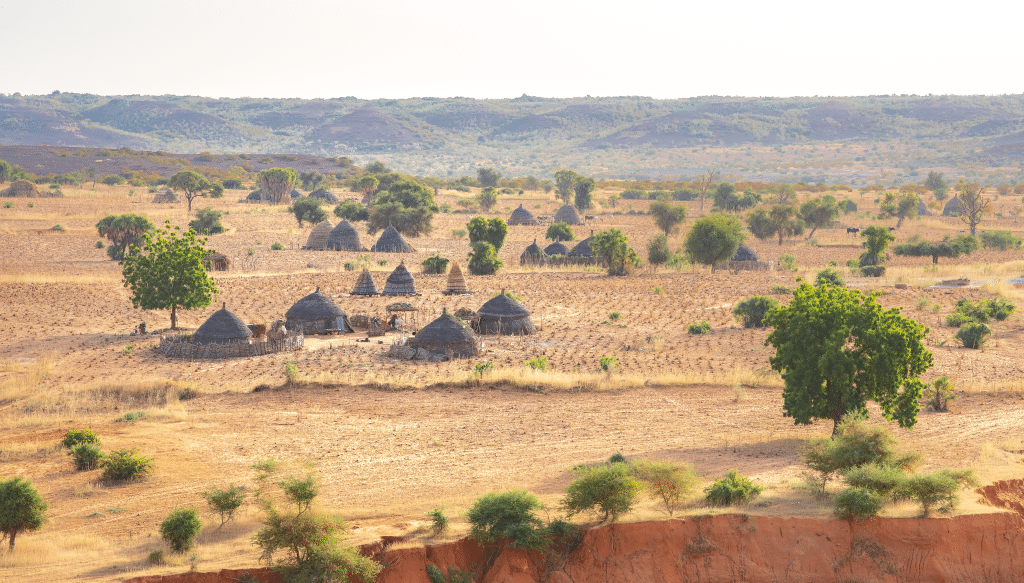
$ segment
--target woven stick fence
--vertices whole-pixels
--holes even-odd
[[[217,359],[251,357],[286,351],[300,350],[304,342],[303,333],[290,333],[282,340],[271,340],[248,343],[219,344],[199,345],[189,342],[190,336],[181,335],[172,337],[162,336],[159,349],[167,357],[191,360],[198,359]]]

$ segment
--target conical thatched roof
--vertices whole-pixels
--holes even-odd
[[[946,203],[943,209],[942,216],[960,216],[961,210],[959,199],[957,196],[954,196]]]
[[[12,182],[10,186],[2,191],[0,191],[0,196],[7,197],[38,197],[43,196],[35,184],[27,180],[20,179]]]
[[[343,310],[332,300],[321,293],[318,285],[316,290],[312,293],[302,298],[292,305],[285,314],[286,319],[294,319],[310,321],[315,320],[332,319],[346,316]]]
[[[338,197],[326,189],[320,188],[309,194],[309,197],[319,199],[332,204],[337,204],[339,201]]]
[[[352,292],[352,295],[365,295],[369,296],[376,295],[379,293],[372,277],[368,270],[365,266],[357,281],[355,287]]]
[[[384,289],[380,294],[385,296],[398,295],[417,295],[414,279],[409,271],[404,264],[404,259],[397,268],[388,276]]]
[[[568,255],[569,250],[563,243],[559,242],[555,242],[548,246],[544,250],[545,254],[552,256],[558,255],[563,256]]]
[[[354,251],[361,252],[367,249],[361,245],[358,233],[353,225],[344,219],[329,232],[325,245],[328,250],[343,251]]]
[[[313,227],[304,248],[312,250],[325,250],[327,247],[327,240],[334,227],[330,221],[326,219]]]
[[[546,259],[547,255],[542,248],[540,248],[535,239],[533,243],[525,249],[520,258],[521,264],[530,261],[537,261]]]
[[[917,207],[917,211],[918,215],[923,216],[930,216],[933,214],[923,200],[919,200]]]
[[[296,199],[301,197],[303,196],[301,192],[297,189],[293,189],[290,194],[291,199]]]
[[[252,336],[250,329],[236,316],[226,308],[226,301],[222,308],[210,316],[193,335],[192,342],[198,344],[227,344],[248,341]]]
[[[371,249],[371,251],[379,252],[402,253],[414,252],[416,250],[409,244],[408,244],[399,232],[393,225],[390,224],[383,232],[378,240]]]
[[[476,351],[476,336],[468,325],[445,309],[441,316],[425,326],[413,337],[408,340],[407,345],[414,348],[424,348],[432,352],[445,355],[450,354],[454,357],[472,357]]]
[[[510,297],[504,291],[485,303],[477,312],[480,319],[478,326],[480,334],[492,334],[511,335],[534,334],[536,330],[530,318],[530,314],[523,305]]]
[[[759,257],[751,248],[744,244],[740,244],[735,253],[731,259],[733,261],[758,261]]]
[[[539,222],[530,211],[526,209],[520,203],[519,207],[512,211],[508,223],[509,226],[522,225],[539,225]]]
[[[458,262],[453,262],[453,263],[448,275],[448,283],[445,293],[454,295],[457,294],[465,294],[470,292]]]
[[[573,257],[593,257],[593,251],[590,243],[593,236],[593,230],[591,230],[591,236],[575,245],[573,249],[569,251],[568,256]]]
[[[559,209],[555,215],[553,221],[556,222],[563,222],[569,225],[582,225],[584,224],[579,214],[573,205],[566,204]]]
[[[260,188],[255,190],[251,191],[249,195],[247,195],[246,200],[250,202],[261,202],[263,199],[263,192]]]
[[[180,202],[174,191],[169,188],[166,188],[156,193],[152,202],[155,203],[175,203]]]

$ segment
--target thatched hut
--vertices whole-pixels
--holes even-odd
[[[257,189],[250,192],[244,200],[250,203],[258,203],[264,201],[264,195],[262,189]]]
[[[203,258],[202,262],[205,268],[210,271],[226,271],[230,269],[231,265],[230,258],[224,254],[215,252],[207,255]]]
[[[744,244],[740,244],[730,261],[759,261],[759,257],[751,248]]]
[[[378,291],[373,279],[368,269],[364,267],[362,272],[357,280],[355,287],[351,293],[353,295],[364,295],[369,296],[378,295]]]
[[[416,251],[402,236],[396,228],[390,224],[383,232],[378,240],[371,249],[371,251],[378,252],[401,253],[408,253]]]
[[[440,317],[425,326],[413,337],[408,340],[407,346],[418,350],[423,349],[435,354],[460,358],[466,358],[474,356],[477,350],[475,335],[470,327],[464,321],[449,313],[446,308]]]
[[[593,251],[591,246],[591,242],[593,235],[593,230],[591,230],[591,236],[581,241],[570,250],[568,254],[569,257],[587,257],[585,258],[593,257]]]
[[[325,244],[327,250],[342,251],[351,251],[362,252],[367,250],[362,246],[358,233],[353,225],[344,219],[330,231]]]
[[[288,329],[302,330],[303,334],[320,334],[328,330],[337,330],[347,333],[354,332],[349,324],[345,312],[333,301],[321,293],[318,285],[316,290],[293,304],[285,314]]]
[[[951,216],[955,217],[960,216],[962,212],[960,204],[959,197],[953,196],[945,205],[943,209],[942,216]]]
[[[384,288],[380,293],[384,296],[413,296],[417,294],[413,277],[404,264],[404,259],[388,277]]]
[[[226,301],[222,308],[210,316],[197,330],[192,337],[192,343],[197,344],[225,344],[246,343],[250,342],[253,335],[251,330],[235,315],[226,308]]]
[[[293,189],[290,194],[290,199],[295,199],[299,198],[303,196],[301,192],[297,189]]]
[[[557,211],[552,222],[563,222],[569,225],[583,225],[584,223],[574,206],[566,204]]]
[[[334,226],[329,220],[325,220],[315,225],[311,231],[306,244],[303,248],[310,250],[323,250],[327,249],[327,242]]]
[[[533,243],[525,249],[520,258],[521,265],[524,265],[528,263],[543,263],[548,257],[542,248],[540,248],[535,239]]]
[[[924,201],[919,199],[917,207],[917,214],[921,216],[931,216],[932,214],[931,210],[927,206]]]
[[[325,188],[320,188],[315,190],[309,194],[309,197],[318,199],[330,204],[338,204],[339,200],[338,197]]]
[[[180,201],[177,196],[173,190],[169,188],[164,188],[164,189],[156,193],[152,202],[155,203],[176,203]]]
[[[524,225],[539,225],[540,223],[529,210],[525,209],[520,203],[519,207],[512,211],[508,223],[509,226]]]
[[[548,246],[544,250],[545,254],[549,256],[567,256],[569,252],[568,248],[561,242],[555,242]]]
[[[29,197],[31,198],[43,196],[35,184],[27,180],[20,179],[12,182],[8,188],[0,192],[0,196],[5,197]]]
[[[523,305],[509,296],[503,288],[501,293],[485,303],[477,312],[479,319],[477,331],[481,334],[520,335],[535,334],[536,330],[530,318],[530,314]]]
[[[459,295],[471,293],[469,289],[458,262],[453,262],[452,266],[449,272],[448,277],[447,289],[443,293],[447,295]]]

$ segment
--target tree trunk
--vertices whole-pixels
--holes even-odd
[[[15,544],[15,539],[17,534],[17,530],[15,530],[9,533],[9,552],[13,553]]]
[[[937,266],[938,260],[938,255],[932,255],[933,264],[936,264]]]
[[[171,311],[171,329],[173,330],[177,330],[176,306],[172,306]]]
[[[783,239],[784,235],[784,233],[781,229],[779,232],[779,246],[782,246]]]
[[[896,224],[896,229],[900,229],[903,221],[905,217],[903,216],[899,216],[898,219],[897,226]]]

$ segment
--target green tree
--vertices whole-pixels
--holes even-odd
[[[885,217],[897,218],[897,223],[896,228],[899,229],[906,218],[914,218],[917,214],[919,199],[915,194],[909,192],[898,195],[890,192],[886,194],[880,206],[880,218],[887,218]]]
[[[693,492],[700,481],[692,466],[683,463],[649,460],[645,460],[635,464],[636,471],[648,494],[661,500],[670,517],[682,504],[687,496]]]
[[[193,509],[187,508],[179,508],[171,512],[160,525],[161,536],[168,544],[175,553],[182,553],[192,548],[202,527],[202,523]]]
[[[435,203],[432,190],[411,180],[401,180],[392,184],[388,190],[377,193],[370,208],[368,226],[368,232],[372,234],[387,227],[390,223],[403,234],[414,237],[429,233],[432,228],[432,219],[435,213],[439,212],[439,208]]]
[[[197,210],[196,219],[189,222],[189,228],[198,234],[209,235],[223,233],[225,230],[220,220],[224,212],[210,207],[206,208]]]
[[[555,172],[555,180],[557,195],[565,204],[568,204],[573,196],[573,186],[578,176],[573,170],[564,169]]]
[[[369,219],[369,212],[366,207],[355,201],[349,200],[342,200],[335,208],[333,212],[336,217],[354,222],[359,221],[365,221]]]
[[[541,509],[542,505],[533,494],[520,490],[488,493],[478,498],[467,512],[466,517],[471,525],[470,538],[483,543],[493,542],[500,538],[511,540],[511,545],[516,548],[536,549],[542,547],[544,543],[539,532],[543,525],[542,521],[535,515],[534,511]]]
[[[664,233],[659,233],[652,238],[648,243],[647,247],[648,251],[648,263],[656,267],[664,264],[668,262],[672,256],[671,252],[668,245],[667,237]]]
[[[100,220],[96,225],[99,235],[111,241],[107,249],[108,256],[115,260],[119,261],[125,258],[131,248],[140,244],[145,234],[151,232],[155,227],[147,218],[139,215],[129,213],[121,215],[109,215]]]
[[[481,217],[474,217],[467,224],[467,228],[469,239],[471,245],[477,242],[484,241],[489,243],[494,247],[495,251],[500,251],[506,238],[508,231],[508,227],[504,220],[499,217],[488,219]]]
[[[662,201],[655,201],[650,203],[649,210],[654,219],[656,224],[661,230],[665,232],[666,236],[678,231],[680,226],[686,218],[686,210],[684,206]]]
[[[207,503],[211,512],[218,514],[221,520],[220,528],[228,521],[233,519],[235,511],[245,502],[245,488],[233,485],[226,489],[214,488],[210,490],[202,492],[201,495]]]
[[[983,197],[983,188],[976,184],[969,184],[961,180],[958,185],[958,191],[957,196],[960,208],[960,218],[963,223],[969,226],[971,236],[976,236],[977,225],[981,223],[986,212],[990,212],[991,208],[991,200],[987,198]]]
[[[365,175],[358,180],[356,184],[358,189],[363,192],[365,197],[372,200],[372,198],[376,193],[380,183],[379,179],[377,177],[370,175]]]
[[[824,195],[824,196],[809,200],[802,204],[800,208],[800,215],[806,225],[811,228],[808,238],[812,238],[817,228],[829,228],[833,226],[841,213],[839,205],[834,196],[830,195]]]
[[[11,180],[12,176],[12,166],[7,162],[3,160],[0,160],[0,184],[3,184]]]
[[[207,179],[195,172],[191,171],[180,171],[169,179],[168,185],[171,189],[182,192],[188,202],[188,212],[191,212],[193,199],[203,195],[212,189],[212,185]]]
[[[218,293],[201,260],[215,250],[205,248],[206,238],[199,239],[194,231],[189,230],[179,237],[177,233],[179,227],[172,228],[168,220],[164,229],[156,231],[156,237],[146,233],[142,252],[128,254],[120,263],[123,269],[123,285],[131,289],[133,306],[144,310],[171,309],[171,329],[177,329],[177,308],[190,309],[204,308],[212,302],[212,294]]]
[[[627,274],[634,267],[639,266],[640,260],[636,253],[628,244],[628,238],[617,228],[595,233],[590,239],[591,247],[595,255],[603,257],[608,261],[608,274],[614,276]]]
[[[947,234],[942,241],[933,243],[924,241],[909,242],[898,245],[893,248],[894,254],[902,256],[923,256],[932,258],[933,264],[937,264],[939,257],[955,258],[964,255],[968,255],[978,249],[978,242],[976,238],[969,235],[958,236],[952,239]]]
[[[569,241],[575,240],[575,236],[570,226],[566,222],[559,221],[551,224],[548,228],[546,232],[545,238],[556,242]]]
[[[488,186],[483,188],[476,198],[478,203],[483,211],[487,212],[498,202],[498,193],[494,186]]]
[[[776,329],[765,340],[777,350],[770,359],[771,367],[782,375],[785,385],[783,393],[784,413],[798,424],[809,424],[814,419],[832,419],[834,434],[845,414],[851,412],[867,414],[866,401],[872,400],[878,403],[885,418],[908,428],[915,425],[924,383],[917,378],[933,364],[932,356],[922,343],[928,328],[900,315],[899,308],[884,310],[876,301],[877,293],[866,297],[858,291],[834,286],[812,286],[804,282],[795,292],[789,306],[779,306],[767,314],[765,322]]]
[[[619,515],[631,511],[640,490],[640,484],[624,463],[612,463],[594,467],[581,467],[573,470],[577,477],[566,489],[562,504],[569,516],[585,511],[594,510],[604,513],[603,521],[616,520]]]
[[[300,197],[294,201],[288,210],[294,215],[297,220],[300,227],[306,222],[314,224],[324,221],[328,218],[326,210],[322,208],[324,201],[318,198],[308,197]]]
[[[95,166],[90,166],[84,170],[85,175],[89,181],[93,183],[93,187],[95,187],[95,183],[98,175],[98,168]],[[0,179],[0,183],[4,182]]]
[[[592,178],[578,177],[573,184],[573,190],[575,195],[574,200],[575,207],[580,211],[585,211],[593,208],[592,194],[596,187],[595,181]]]
[[[926,180],[924,186],[933,192],[937,200],[943,200],[945,197],[948,190],[948,185],[941,172],[930,171]]]
[[[750,232],[759,239],[766,239],[778,237],[780,247],[785,237],[802,234],[804,225],[803,221],[797,217],[796,209],[788,205],[774,205],[770,211],[760,208],[751,213],[747,219]]]
[[[314,191],[324,182],[325,176],[315,170],[312,170],[307,172],[302,172],[298,175],[302,188],[307,191]]]
[[[0,542],[7,538],[9,545],[9,551],[13,552],[17,535],[23,532],[35,531],[42,527],[47,521],[44,514],[48,506],[31,483],[23,478],[17,476],[4,481],[0,481],[0,532],[2,536]]]
[[[263,199],[275,204],[287,202],[291,200],[290,196],[298,177],[294,169],[289,168],[285,169],[279,168],[262,169],[257,176],[257,184],[262,193]]]
[[[714,271],[714,265],[730,258],[735,254],[739,246],[746,239],[746,234],[738,218],[731,215],[714,214],[696,221],[687,236],[684,245],[685,251],[693,262],[711,266]]]
[[[501,177],[501,174],[496,171],[492,168],[484,168],[480,167],[477,172],[479,181],[482,187],[487,187],[496,188]]]
[[[472,251],[469,256],[469,260],[467,266],[473,275],[490,275],[494,273],[503,266],[503,261],[499,259],[497,251],[492,244],[486,241],[479,241],[472,244]]]
[[[861,230],[860,236],[866,238],[862,245],[865,250],[859,257],[858,264],[862,267],[884,264],[887,259],[886,249],[889,243],[895,240],[895,238],[886,226],[873,225]]]

